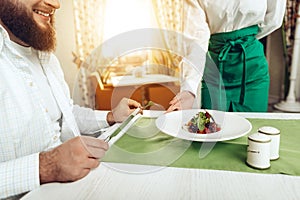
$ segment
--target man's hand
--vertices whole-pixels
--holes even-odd
[[[100,163],[99,159],[103,158],[105,154],[109,147],[107,143],[102,140],[96,138],[85,136],[80,136],[71,139],[52,150],[48,152],[41,152],[39,155],[39,162],[40,183],[57,182],[64,182],[75,181],[82,178],[88,174],[91,169],[98,167]]]
[[[121,122],[127,118],[136,108],[141,107],[141,104],[134,100],[126,98],[123,98],[119,103],[112,111],[108,113],[107,118],[107,122],[111,125],[115,123],[116,122]]]
[[[166,112],[170,112],[176,110],[191,109],[193,107],[195,96],[191,93],[188,91],[183,91],[179,93],[169,102],[170,105]]]

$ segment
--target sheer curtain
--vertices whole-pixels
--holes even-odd
[[[183,33],[183,0],[152,0],[152,2],[157,22],[159,28],[163,31],[163,30],[174,31],[179,33]],[[156,54],[160,52],[155,52],[153,55],[153,60],[164,60],[165,63],[159,63],[165,65],[173,71],[177,71],[179,69],[176,69],[179,63],[180,59],[178,56],[171,53],[171,49],[176,50],[174,51],[180,52],[180,48],[182,47],[181,40],[177,36],[179,35],[172,34],[164,35],[162,31],[162,36],[166,52],[158,54]],[[167,72],[171,75],[172,75],[172,72]]]
[[[73,0],[74,11],[75,21],[76,47],[76,51],[73,53],[74,57],[74,62],[78,65],[79,69],[78,75],[75,87],[73,94],[73,98],[75,103],[82,106],[94,108],[94,91],[90,90],[95,88],[89,86],[92,84],[89,78],[91,71],[86,63],[86,59],[97,46],[101,44],[103,37],[102,33],[103,33],[104,24],[105,10],[106,0]]]
[[[182,23],[183,23],[182,19],[183,11],[183,0],[153,0],[153,5],[158,24],[160,28],[167,29],[179,32],[183,32],[183,27]]]

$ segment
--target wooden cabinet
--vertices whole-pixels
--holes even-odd
[[[162,83],[158,84],[147,84],[139,86],[128,86],[114,87],[111,85],[106,85],[103,90],[98,86],[96,90],[95,101],[95,108],[103,110],[109,110],[117,105],[122,98],[125,97],[133,99],[139,102],[144,105],[150,100],[161,105],[166,109],[169,107],[169,103],[172,98],[179,92],[180,88],[177,84],[173,83]]]

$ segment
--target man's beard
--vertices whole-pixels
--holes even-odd
[[[56,35],[54,27],[54,18],[52,14],[51,18],[51,24],[46,28],[43,29],[34,21],[32,11],[28,11],[27,7],[21,2],[17,0],[12,1],[10,0],[0,0],[0,18],[5,26],[19,39],[30,46],[37,50],[45,51],[50,52],[55,50],[56,44]]]

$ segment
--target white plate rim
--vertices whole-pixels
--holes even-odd
[[[217,117],[213,115],[224,115],[224,127],[221,123],[221,131],[215,133],[205,134],[195,134],[185,131],[182,127],[183,122],[187,123],[186,122],[191,119],[184,119],[178,123],[174,123],[174,127],[170,128],[163,126],[164,120],[169,120],[168,123],[172,120],[171,115],[182,115],[187,113],[193,115],[189,113],[196,113],[205,110],[201,109],[191,109],[185,110],[175,111],[168,113],[163,114],[156,119],[155,123],[158,129],[166,134],[182,139],[193,141],[206,142],[216,142],[221,141],[232,140],[243,136],[249,133],[252,129],[252,124],[245,118],[232,112],[225,112],[214,110],[206,110],[215,117]],[[227,120],[238,120],[239,124],[238,129],[231,129],[228,126],[233,122]],[[230,131],[235,133],[231,134],[228,134]]]

